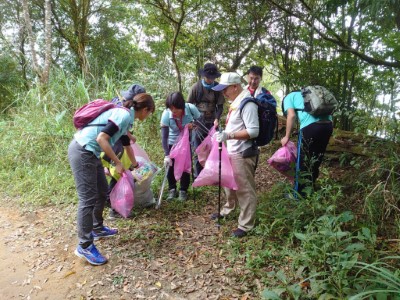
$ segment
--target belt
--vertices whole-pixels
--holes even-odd
[[[329,120],[319,120],[321,121],[317,121],[316,123],[321,124],[328,124],[333,122]]]

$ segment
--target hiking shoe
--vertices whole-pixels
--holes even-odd
[[[118,232],[118,230],[116,229],[112,229],[108,227],[105,226],[104,225],[100,231],[92,231],[94,241],[95,240],[99,240],[97,239],[109,237],[116,235]]]
[[[225,216],[218,213],[214,213],[210,216],[211,220],[215,220],[219,218],[220,219],[226,218],[225,217]]]
[[[123,216],[118,213],[118,212],[113,209],[112,208],[109,212],[109,215],[107,219],[112,221],[118,219],[120,219],[125,218]],[[134,216],[133,211],[132,211],[128,214],[127,218],[133,218]]]
[[[180,192],[179,190],[179,200],[182,201],[186,201],[188,197],[187,191],[185,191],[181,190]]]
[[[121,219],[122,217],[118,212],[113,209],[112,209],[109,211],[108,220],[112,220]]]
[[[237,228],[237,229],[233,231],[232,236],[233,237],[241,238],[247,235],[247,232],[239,228]]]
[[[75,249],[74,253],[79,257],[86,259],[90,264],[95,265],[102,265],[106,263],[107,262],[107,258],[106,258],[102,255],[100,253],[97,249],[93,243],[90,246],[84,249],[80,245]]]
[[[170,201],[176,198],[177,194],[176,189],[173,189],[169,190],[168,196],[166,200]]]

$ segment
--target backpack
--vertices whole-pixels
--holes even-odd
[[[331,115],[336,108],[338,103],[333,94],[324,87],[320,86],[308,86],[301,89],[301,93],[303,97],[304,101],[304,109],[302,110],[310,114],[317,117]]]
[[[73,118],[73,124],[76,129],[81,129],[87,126],[100,126],[106,124],[88,124],[104,112],[112,108],[118,107],[113,103],[101,99],[97,99],[86,104],[82,106],[82,107],[75,111]]]
[[[264,146],[271,142],[274,136],[275,129],[277,130],[278,119],[276,109],[276,100],[267,90],[263,89],[263,92],[256,97],[248,97],[242,100],[240,107],[240,115],[242,112],[243,108],[247,103],[251,102],[255,103],[258,107],[259,130],[259,134],[254,140],[257,146]]]

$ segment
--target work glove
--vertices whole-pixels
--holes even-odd
[[[226,141],[228,138],[228,133],[225,131],[221,131],[223,132],[216,132],[213,136],[213,137],[216,141],[220,143]]]
[[[164,159],[164,164],[165,168],[167,166],[172,166],[172,160],[169,156],[165,156]]]

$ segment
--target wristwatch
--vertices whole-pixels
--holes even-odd
[[[234,132],[230,132],[232,133],[229,133],[229,139],[234,139],[235,137],[235,136]]]

